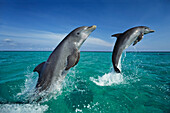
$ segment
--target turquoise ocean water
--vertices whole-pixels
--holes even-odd
[[[0,104],[0,113],[43,113],[41,112],[50,113],[72,113],[76,112],[91,113],[169,113],[170,111],[170,53],[158,52],[129,52],[123,53],[120,66],[123,74],[115,74],[112,70],[111,55],[113,54],[110,52],[81,52],[81,56],[78,65],[71,69],[63,82],[61,87],[57,89],[55,93],[48,98],[42,102],[37,104]],[[24,98],[28,91],[32,90],[35,86],[37,80],[38,74],[32,72],[35,67],[41,62],[46,61],[51,52],[0,52],[0,101],[16,101]]]

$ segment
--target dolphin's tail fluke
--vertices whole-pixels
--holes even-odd
[[[114,65],[114,69],[116,73],[121,73],[121,71],[115,66]]]

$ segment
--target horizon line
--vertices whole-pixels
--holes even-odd
[[[0,50],[0,52],[52,52],[52,49],[51,51],[49,50]],[[128,50],[124,52],[170,52],[170,50],[157,50],[159,51],[151,50],[142,50],[136,51]],[[82,52],[114,52],[112,51],[79,51]]]

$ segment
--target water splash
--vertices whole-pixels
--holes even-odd
[[[111,86],[113,84],[119,84],[123,82],[123,75],[119,73],[116,73],[113,69],[111,72],[107,73],[101,77],[99,76],[98,75],[98,79],[96,79],[92,77],[90,77],[90,80],[93,81],[96,85],[103,86]]]
[[[113,84],[118,84],[123,83],[124,79],[123,80],[123,75],[120,73],[116,73],[112,67],[111,66],[111,71],[112,72],[106,73],[101,77],[102,76],[98,76],[98,79],[96,79],[92,77],[90,77],[90,80],[94,82],[96,85],[103,86],[111,86]],[[123,62],[126,56],[126,51],[124,51],[119,60],[119,62],[118,67],[121,72],[121,60]]]
[[[17,98],[20,98],[24,96],[24,99],[28,98],[35,92],[35,88],[37,80],[38,80],[38,76],[36,76],[33,72],[29,72],[27,69],[27,74],[24,76],[26,77],[25,81],[24,86],[21,86],[21,92],[17,94]]]
[[[0,113],[31,113],[29,112],[34,113],[42,113],[46,111],[47,111],[49,106],[47,105],[41,105],[37,103],[38,104],[1,104],[0,107]],[[32,94],[34,93],[35,89],[35,87],[38,77],[36,74],[30,71],[30,66],[28,66],[26,71],[25,74],[26,80],[25,78],[24,86],[19,87],[21,88],[21,92],[19,92],[14,98],[17,100],[15,101],[23,102],[29,99]]]
[[[50,106],[47,106],[49,105],[44,103],[47,102],[51,99],[54,98],[52,99],[56,100],[58,96],[62,94],[62,89],[66,87],[73,82],[68,78],[70,77],[63,78],[65,77],[60,77],[58,80],[58,82],[55,82],[50,88],[48,93],[49,93],[47,97],[42,100],[38,103],[30,104],[4,104],[0,105],[0,113],[28,113],[32,112],[37,113],[42,113],[46,111],[47,111]],[[29,66],[25,74],[26,79],[25,80],[24,86],[21,86],[21,92],[18,93],[15,98],[17,98],[19,100],[29,100],[32,94],[33,95],[35,92],[35,87],[38,79],[38,75],[35,73],[31,72]],[[69,75],[70,75],[72,79],[75,78],[75,71],[74,67],[71,71],[70,69]],[[43,91],[42,93],[44,93]],[[44,105],[41,105],[42,104]]]
[[[5,105],[0,105],[0,113],[41,113],[45,112],[48,108],[48,106],[46,105],[37,105],[31,104],[33,105],[29,104],[20,105],[18,104],[3,104]]]
[[[36,97],[32,96],[35,95],[35,89],[38,78],[38,74],[36,73],[31,72],[29,67],[27,67],[27,71],[25,77],[26,77],[24,86],[21,86],[21,92],[17,94],[16,98],[20,99],[21,100],[29,100],[31,102],[35,100],[37,100],[35,99],[40,97],[34,96]],[[66,77],[62,76],[58,78],[58,81],[53,83],[48,90],[49,91],[43,91],[37,95],[44,97],[42,96],[46,97],[39,102],[42,103],[43,103],[50,100],[52,98],[57,99],[58,96],[61,95],[63,86],[65,85],[62,85],[66,82],[64,82],[64,78]],[[47,94],[48,92],[48,96]]]

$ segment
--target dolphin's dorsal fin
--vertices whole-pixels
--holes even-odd
[[[118,37],[116,38],[120,37],[120,35],[124,34],[122,33],[119,33],[111,35],[113,37]]]
[[[43,62],[41,63],[37,66],[35,68],[33,71],[34,72],[38,72],[40,76],[40,73],[45,62]]]

